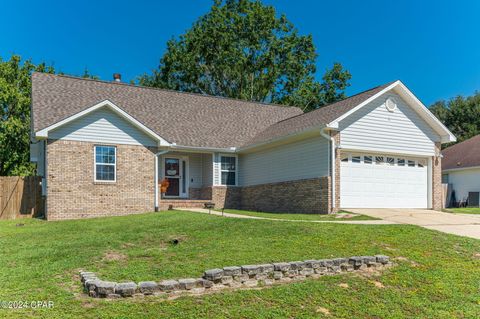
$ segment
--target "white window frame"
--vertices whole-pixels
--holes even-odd
[[[238,156],[234,154],[220,154],[219,157],[219,172],[220,170],[219,179],[219,184],[222,186],[238,186]],[[234,157],[235,159],[235,170],[223,170],[222,167],[222,157]],[[235,185],[231,185],[223,184],[222,181],[222,173],[224,172],[234,172],[235,174]]]
[[[112,145],[102,145],[98,144],[100,145],[94,145],[94,182],[103,183],[116,183],[116,173],[117,153],[117,147]],[[115,162],[114,164],[110,163],[97,163],[96,160],[96,148],[98,147],[110,147],[114,148],[114,152]],[[98,180],[96,176],[96,166],[99,165],[109,165],[114,167],[114,180]]]

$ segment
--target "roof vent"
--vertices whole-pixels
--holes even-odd
[[[396,110],[397,106],[397,104],[394,98],[393,97],[389,97],[386,101],[385,103],[386,107],[389,112],[394,112]]]
[[[113,76],[113,80],[116,82],[121,82],[121,74],[119,73],[114,73]]]

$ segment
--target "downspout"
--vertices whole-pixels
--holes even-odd
[[[155,178],[154,176],[155,184],[155,198],[154,202],[155,212],[158,212],[159,208],[159,198],[158,179],[158,172],[159,174],[158,165],[158,157],[165,154],[169,152],[170,151],[163,150],[165,151],[161,151],[155,154]]]
[[[336,183],[335,178],[335,166],[336,168],[335,161],[335,140],[333,137],[326,133],[326,128],[324,128],[320,130],[320,134],[330,142],[331,149],[330,150],[331,160],[328,164],[328,169],[330,173],[330,165],[331,167],[331,178],[332,208],[336,207],[335,198],[336,200],[336,191],[335,187]]]

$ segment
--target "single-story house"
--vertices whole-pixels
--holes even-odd
[[[303,113],[300,108],[267,104],[110,82],[39,73],[32,73],[32,136],[31,160],[37,163],[38,174],[43,177],[43,193],[46,197],[47,218],[51,220],[138,213],[174,207],[193,207],[212,200],[218,208],[235,208],[272,212],[311,213],[331,213],[343,208],[441,208],[441,143],[454,142],[456,137],[399,81],[385,84],[308,113]],[[161,193],[159,185],[166,178],[170,185],[165,193]]]
[[[442,151],[443,156],[442,169],[442,182],[450,185],[451,191],[455,191],[455,201],[458,203],[464,203],[468,202],[468,206],[474,206],[479,207],[480,181],[480,134],[467,140],[449,147]]]

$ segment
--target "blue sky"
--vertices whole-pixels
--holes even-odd
[[[279,13],[285,13],[302,34],[312,34],[318,53],[318,76],[335,61],[341,62],[353,75],[348,94],[352,94],[395,79],[401,79],[427,106],[437,100],[460,95],[468,95],[480,89],[480,49],[478,17],[480,13],[480,1],[422,1],[368,1],[264,0],[268,4],[274,5]],[[5,60],[13,53],[19,54],[24,58],[32,58],[34,62],[44,61],[54,64],[57,69],[68,74],[81,75],[86,67],[94,74],[105,80],[110,80],[114,72],[120,72],[125,82],[156,67],[164,51],[167,40],[184,32],[201,15],[207,12],[211,6],[212,0],[142,1],[99,1],[20,1],[3,1],[0,16],[0,56]]]

